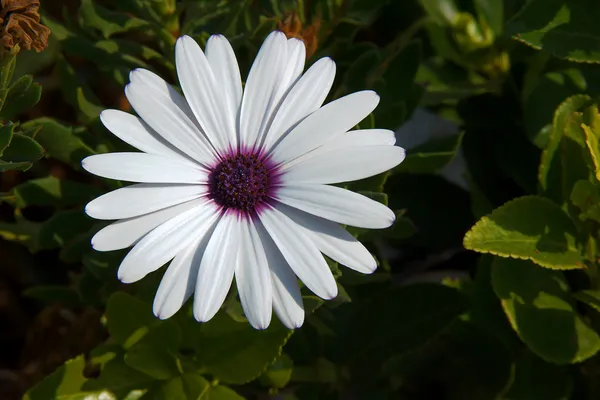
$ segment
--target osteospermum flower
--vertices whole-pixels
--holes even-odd
[[[142,152],[100,154],[83,159],[85,170],[102,177],[137,183],[97,197],[85,207],[87,214],[96,219],[118,220],[99,231],[91,241],[97,251],[110,251],[133,246],[118,268],[118,278],[125,283],[135,282],[171,261],[160,283],[153,305],[154,314],[162,319],[172,316],[194,294],[193,313],[197,321],[208,321],[217,313],[227,295],[234,277],[244,312],[251,325],[262,330],[270,324],[272,309],[289,329],[301,326],[305,317],[297,277],[320,298],[331,299],[337,295],[337,284],[322,254],[354,270],[367,274],[376,270],[376,262],[368,250],[339,224],[368,228],[386,228],[394,222],[394,213],[382,204],[333,184],[365,178],[385,171],[399,164],[406,157],[403,149],[395,146],[394,132],[383,130],[350,130],[374,110],[380,99],[373,90],[354,93],[322,106],[334,80],[335,64],[329,57],[318,60],[303,74],[306,50],[302,41],[287,38],[280,32],[273,32],[264,41],[249,74],[243,91],[237,60],[228,41],[223,36],[213,35],[206,44],[205,54],[194,40],[184,35],[176,44],[176,67],[184,97],[158,76],[142,68],[132,71],[125,94],[140,118],[121,111],[107,110],[101,113],[101,120],[112,133]]]

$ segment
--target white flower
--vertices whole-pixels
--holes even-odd
[[[329,57],[318,60],[303,74],[306,50],[302,41],[287,38],[280,31],[268,35],[252,66],[243,91],[237,60],[227,39],[217,34],[208,40],[204,54],[196,42],[185,35],[176,44],[177,73],[185,98],[158,76],[146,70],[134,69],[124,93],[140,118],[117,110],[104,110],[100,120],[113,134],[142,152],[100,154],[83,159],[85,170],[102,177],[137,183],[97,197],[86,206],[86,213],[95,219],[118,220],[98,232],[92,239],[93,248],[101,252],[133,247],[122,262],[117,273],[120,280],[131,284],[171,261],[163,277],[154,300],[153,311],[161,320],[174,315],[194,292],[193,312],[197,321],[208,321],[218,312],[235,278],[244,313],[253,327],[263,329],[270,324],[272,309],[287,328],[301,327],[305,317],[297,277],[320,298],[331,299],[337,295],[337,284],[321,252],[353,270],[369,274],[377,268],[370,251],[338,224],[367,228],[386,228],[394,222],[394,212],[365,196],[331,185],[365,178],[391,169],[405,159],[404,149],[395,146],[394,132],[386,130],[349,130],[373,111],[380,99],[372,90],[353,93],[321,107],[334,81],[335,64]]]

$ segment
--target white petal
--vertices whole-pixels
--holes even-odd
[[[285,183],[311,183],[328,184],[353,181],[363,179],[387,171],[401,163],[405,157],[405,150],[396,146],[368,146],[362,147],[354,146],[352,147],[339,148],[310,157],[309,155],[301,161],[286,170],[283,179]]]
[[[130,218],[156,211],[201,197],[207,192],[207,187],[203,185],[152,184],[134,184],[107,193],[86,204],[85,211],[91,218],[106,220]]]
[[[224,133],[229,140],[232,147],[236,149],[237,143],[237,120],[242,98],[242,89],[241,78],[238,63],[234,52],[228,40],[223,35],[213,35],[208,40],[206,44],[205,53],[214,74],[217,87],[223,96],[225,111],[232,122],[233,130]]]
[[[329,58],[322,58],[312,65],[291,89],[281,104],[270,127],[265,139],[265,145],[268,149],[299,122],[321,106],[330,90],[334,80],[336,68],[335,63]]]
[[[239,261],[236,266],[235,277],[241,302],[245,315],[252,326],[257,329],[266,329],[269,325],[271,319],[272,309],[272,287],[269,267],[264,248],[256,228],[253,221],[243,217],[239,222],[240,226],[240,248]]]
[[[291,38],[287,40],[286,65],[281,80],[277,97],[280,101],[298,79],[304,69],[306,54],[306,46],[302,40],[295,38]]]
[[[270,122],[272,112],[279,102],[279,90],[282,78],[286,68],[287,42],[285,35],[281,32],[274,31],[266,38],[251,68],[245,85],[240,114],[240,133],[242,144],[252,146],[263,136]]]
[[[280,162],[290,161],[328,142],[334,136],[348,131],[371,113],[379,103],[379,97],[374,91],[362,91],[345,96],[327,104],[310,115],[297,125],[273,150],[273,154],[276,160]]]
[[[177,255],[175,257],[169,266],[162,279],[153,302],[153,311],[156,316],[161,319],[165,319],[169,318],[177,312],[194,293],[200,263],[214,229],[215,223],[204,233],[203,237]]]
[[[345,147],[376,146],[394,145],[396,141],[395,133],[391,130],[381,129],[363,129],[359,130],[353,130],[336,136],[330,141],[326,143],[317,150],[321,150],[328,151],[336,148]]]
[[[180,157],[175,158],[166,156],[143,153],[108,153],[104,154],[93,155],[82,160],[82,167],[90,173],[106,178],[132,182],[149,183],[179,183],[202,184],[206,183],[208,179],[208,171],[198,164]]]
[[[91,240],[92,247],[98,251],[112,251],[126,248],[131,246],[152,230],[164,222],[194,207],[199,204],[204,202],[204,199],[198,199],[177,205],[136,217],[119,220],[105,227],[96,233]]]
[[[136,244],[123,260],[118,270],[118,278],[125,283],[135,282],[164,265],[176,255],[199,240],[208,231],[219,216],[218,208],[207,199],[205,202],[187,211],[180,214],[157,227]]]
[[[187,115],[191,121],[196,122],[194,115],[187,101],[173,86],[156,74],[148,70],[141,68],[137,68],[130,72],[129,78],[131,83],[144,85],[160,93],[168,98]]]
[[[211,319],[219,310],[227,295],[231,285],[236,267],[236,263],[239,262],[240,234],[240,225],[235,213],[227,213],[222,216],[213,233],[206,249],[200,265],[196,285],[193,308],[194,317],[201,322],[205,322]]]
[[[116,136],[130,145],[146,153],[174,157],[180,157],[185,156],[157,133],[141,119],[131,114],[118,110],[105,110],[100,113],[100,118],[104,126]]]
[[[219,151],[227,150],[230,141],[230,137],[235,131],[235,119],[230,118],[231,114],[226,112],[225,100],[221,89],[216,87],[215,75],[205,55],[195,40],[188,36],[182,36],[176,43],[175,53],[177,73],[183,92],[203,131],[215,148]]]
[[[334,298],[337,294],[337,284],[325,260],[314,244],[295,223],[275,207],[260,211],[260,220],[291,268],[298,277],[311,291],[321,298],[328,299]]]
[[[211,164],[216,157],[214,150],[206,138],[191,119],[165,94],[139,83],[130,83],[125,90],[127,98],[140,117],[166,140],[180,150],[195,160],[206,165]]]
[[[303,231],[308,235],[318,248],[322,252],[332,259],[345,266],[358,272],[368,274],[374,272],[377,267],[376,261],[369,251],[353,236],[338,224],[334,222],[309,214],[288,206],[280,206],[282,211],[305,230]]]
[[[386,228],[392,225],[395,219],[394,213],[386,206],[357,193],[337,187],[324,185],[299,184],[295,185],[287,185],[278,189],[276,195],[277,199],[283,203],[314,215],[343,224],[359,227],[374,229]]]
[[[269,265],[271,279],[273,287],[273,307],[278,318],[287,328],[292,329],[298,328],[303,324],[305,315],[303,305],[302,296],[298,284],[296,276],[263,226],[259,224],[257,229],[266,254]]]

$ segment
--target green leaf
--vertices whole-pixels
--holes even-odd
[[[81,301],[78,293],[72,288],[66,286],[56,285],[42,285],[28,288],[23,291],[23,295],[31,298],[36,299],[48,304],[58,303],[72,307],[77,307],[81,306]]]
[[[58,178],[51,176],[43,178],[33,179],[16,186],[12,191],[16,199],[15,206],[21,208],[33,205],[40,206],[49,206],[66,207],[83,204],[102,194],[101,190],[93,186],[73,181]]]
[[[585,133],[581,127],[583,110],[592,104],[591,97],[584,95],[576,95],[565,100],[557,109],[554,115],[551,132],[546,149],[543,152],[539,168],[538,179],[545,196],[560,204],[568,200],[573,186],[577,180],[589,178],[591,158],[585,142]]]
[[[578,62],[600,62],[600,29],[594,21],[600,20],[600,11],[593,0],[570,1],[566,0],[530,0],[523,7],[507,24],[506,31],[516,39],[537,49],[542,49],[551,53],[555,56]]]
[[[478,14],[479,18],[484,20],[490,27],[494,32],[496,36],[500,36],[502,34],[504,23],[503,19],[504,11],[504,0],[474,0],[474,4]]]
[[[124,360],[127,365],[153,378],[160,380],[164,380],[181,374],[181,365],[176,355],[167,348],[162,347],[156,343],[150,344],[140,343],[127,351]]]
[[[435,138],[407,152],[406,158],[401,164],[394,168],[393,173],[407,172],[410,173],[434,173],[440,170],[454,158],[459,148],[462,141],[463,134]]]
[[[13,77],[14,71],[16,64],[16,56],[19,51],[19,47],[15,46],[11,51],[3,55],[3,58],[0,64],[0,89],[6,89],[10,83]]]
[[[579,217],[582,220],[592,220],[600,222],[600,185],[592,183],[586,180],[580,180],[574,186],[570,198],[572,203],[582,211]]]
[[[587,146],[590,152],[595,168],[595,175],[597,180],[600,181],[600,132],[599,132],[591,127],[584,124],[581,125],[585,133],[586,141]],[[593,107],[597,115],[598,111],[597,108]]]
[[[31,389],[24,395],[23,400],[46,400],[50,399],[61,400],[100,400],[103,390],[85,391],[81,388],[87,380],[83,375],[85,364],[85,357],[82,355],[68,361],[54,372],[45,378]]]
[[[343,331],[337,333],[340,337],[339,342],[344,349],[354,349],[342,356],[359,371],[380,370],[383,362],[391,356],[402,354],[420,347],[436,336],[449,325],[465,310],[466,304],[465,297],[455,289],[433,284],[415,284],[407,286],[391,288],[377,296],[368,303],[362,304],[357,312],[349,316],[349,325],[342,323]]]
[[[82,0],[79,12],[82,21],[82,25],[86,28],[94,28],[99,30],[106,39],[112,35],[142,28],[148,27],[149,23],[141,19],[123,13],[111,11],[97,4],[92,0]]]
[[[594,355],[600,348],[600,337],[583,319],[575,310],[567,283],[562,272],[540,268],[525,260],[495,258],[492,269],[492,284],[495,292],[500,299],[504,310],[513,328],[531,350],[545,360],[557,364],[564,364],[580,362]]]
[[[26,171],[32,167],[33,163],[31,162],[8,162],[1,160],[0,161],[0,172],[4,172],[14,170],[22,171]]]
[[[444,26],[452,26],[459,13],[453,0],[419,0],[419,1],[429,16],[438,24]]]
[[[285,387],[291,379],[293,367],[293,360],[285,354],[283,354],[275,360],[275,362],[268,366],[264,373],[261,375],[260,380],[266,386],[279,389]]]
[[[536,356],[530,352],[522,352],[516,361],[515,370],[515,376],[511,386],[507,392],[502,398],[508,400],[566,400],[571,399],[573,385],[568,367],[548,363]]]
[[[4,151],[9,145],[12,139],[14,130],[15,129],[15,125],[11,123],[10,123],[0,127],[0,156],[2,156]]]
[[[468,249],[484,253],[490,253],[498,256],[528,259],[544,267],[555,269],[576,269],[585,268],[576,240],[577,231],[575,226],[568,216],[556,204],[545,198],[534,196],[525,196],[513,200],[496,209],[490,215],[480,219],[464,237],[464,246]]]
[[[110,296],[106,304],[107,325],[110,335],[120,344],[127,349],[134,345],[147,335],[151,327],[161,322],[152,314],[151,309],[146,303],[128,294],[121,292],[116,292]]]
[[[268,329],[261,331],[256,330],[247,323],[237,322],[232,319],[226,313],[220,312],[210,321],[202,325],[190,320],[189,325],[183,331],[185,336],[184,343],[189,347],[195,350],[199,366],[203,368],[222,382],[233,384],[241,384],[251,381],[262,373],[281,353],[283,345],[287,342],[293,331],[287,329],[277,321],[273,321]]]
[[[81,139],[78,134],[81,133],[81,130],[63,124],[53,119],[45,117],[29,121],[20,126],[24,129],[42,128],[36,136],[36,140],[46,149],[48,155],[73,166],[80,169],[80,162],[84,157],[97,153]]]
[[[81,80],[77,74],[77,71],[63,58],[59,58],[57,63],[60,74],[61,86],[66,101],[76,110],[80,113],[81,121],[87,124],[98,118],[100,113],[103,109],[100,101],[86,83]]]
[[[55,213],[51,218],[40,225],[39,230],[35,238],[35,250],[44,250],[62,247],[72,240],[80,233],[88,231],[94,225],[94,221],[79,210],[69,210]]]
[[[197,400],[204,399],[206,394],[211,390],[211,384],[203,377],[199,374],[195,373],[187,373],[169,380],[166,382],[162,383],[158,390],[156,391],[154,399],[157,400],[185,400],[192,399]]]
[[[583,290],[573,293],[573,297],[580,301],[581,301],[589,305],[598,311],[600,311],[600,291],[596,290]]]
[[[3,160],[13,162],[32,162],[38,160],[44,156],[44,148],[37,142],[33,139],[20,133],[14,133],[9,146],[3,151]]]
[[[23,76],[12,85],[8,92],[8,94],[0,112],[0,117],[3,119],[13,119],[19,114],[28,110],[37,104],[41,98],[42,88],[39,83],[32,83],[32,76]]]
[[[244,400],[244,397],[241,396],[229,387],[221,385],[217,385],[211,387],[204,395],[200,400]]]

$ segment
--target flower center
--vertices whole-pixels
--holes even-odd
[[[222,159],[210,172],[208,181],[210,197],[219,205],[227,209],[231,208],[244,212],[250,213],[256,210],[269,201],[276,178],[275,167],[262,154],[255,152],[239,152]]]

